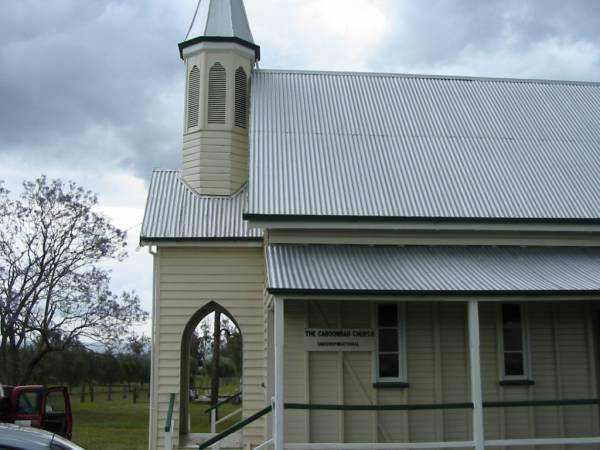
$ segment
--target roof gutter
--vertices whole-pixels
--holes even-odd
[[[275,229],[334,229],[391,230],[417,231],[430,230],[442,230],[495,231],[563,232],[590,233],[600,233],[600,219],[505,219],[469,218],[375,217],[359,216],[269,215],[244,214],[243,219],[248,221],[248,226],[252,228]]]
[[[382,222],[397,222],[408,223],[417,222],[440,223],[479,223],[486,224],[493,223],[526,224],[559,224],[600,225],[600,218],[507,218],[469,217],[438,217],[416,216],[368,216],[346,215],[330,215],[266,214],[244,213],[242,219],[250,221],[275,221],[288,222],[292,221],[297,222],[307,221],[336,222],[371,222],[375,223]]]
[[[600,290],[381,290],[327,289],[293,288],[276,288],[268,287],[267,290],[270,294],[277,295],[307,295],[330,296],[392,296],[435,297],[443,296],[454,297],[470,297],[475,296],[480,297],[484,296],[497,297],[527,296],[536,297],[559,296],[567,296],[571,297],[578,296],[600,296]]]
[[[155,246],[160,245],[169,246],[182,245],[186,246],[193,245],[204,246],[227,245],[261,246],[263,242],[263,237],[220,237],[198,238],[182,238],[140,237],[140,246]]]

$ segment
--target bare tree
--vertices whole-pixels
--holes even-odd
[[[43,176],[33,181],[23,182],[23,193],[14,200],[0,187],[0,379],[6,382],[23,383],[28,381],[36,365],[50,352],[65,350],[82,339],[106,342],[123,336],[133,322],[144,320],[148,316],[140,307],[139,299],[134,293],[124,292],[118,295],[109,290],[110,274],[98,264],[107,258],[120,260],[126,256],[126,233],[111,225],[107,218],[92,209],[98,203],[95,195],[72,182],[50,181]],[[27,352],[27,360],[22,360],[25,346],[35,351]]]

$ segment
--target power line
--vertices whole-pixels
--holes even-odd
[[[125,233],[137,227],[142,225],[143,222],[141,222],[139,223],[134,225],[124,230]]]
[[[198,0],[198,1],[193,17],[187,32],[184,40],[187,40],[191,31],[196,18],[196,16],[198,12],[200,4],[202,0]]]

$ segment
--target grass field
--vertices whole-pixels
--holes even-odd
[[[149,405],[147,391],[140,394],[137,404],[133,404],[132,398],[123,399],[121,393],[114,393],[112,400],[108,401],[103,387],[102,394],[97,388],[94,403],[87,401],[81,404],[77,390],[71,393],[71,398],[73,414],[73,441],[87,450],[146,450],[148,445],[148,411]],[[192,432],[197,433],[210,432],[210,415],[203,412],[208,408],[206,404],[192,403],[191,408]],[[235,393],[239,385],[229,380],[223,380],[223,395]],[[228,404],[218,409],[222,417],[241,406]],[[241,415],[237,415],[219,426],[219,432],[240,420]]]
[[[146,394],[137,404],[133,404],[131,398],[123,399],[117,395],[110,401],[106,400],[106,395],[97,395],[93,403],[89,402],[81,403],[76,395],[72,399],[73,421],[73,441],[87,450],[147,450],[148,436],[148,412],[149,404]]]
[[[239,386],[240,386],[238,378],[221,378],[219,384],[220,382],[219,391],[220,395],[231,395],[239,391]],[[210,386],[210,380],[208,376],[204,375],[196,375],[194,381],[194,386],[206,387]]]

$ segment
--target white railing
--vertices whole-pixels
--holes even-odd
[[[300,443],[289,443],[284,446],[284,450],[393,450],[416,449],[454,448],[475,447],[475,441],[451,441],[449,442],[430,442],[408,443],[319,443],[312,443],[308,444]]]
[[[448,441],[446,442],[424,442],[402,443],[288,443],[284,445],[284,450],[396,450],[419,449],[452,448],[475,448],[475,441]],[[600,444],[600,437],[582,437],[578,438],[544,438],[520,439],[484,440],[484,447],[510,447],[514,446],[579,445]]]
[[[172,419],[170,423],[169,431],[165,432],[165,450],[173,450],[173,437],[174,419]]]
[[[233,395],[232,395],[210,407],[207,411],[208,413],[210,410],[210,429],[212,434],[217,433],[217,425],[238,414],[242,412],[242,408],[241,407],[231,412],[225,416],[217,420],[217,414],[218,408],[231,401],[241,396],[243,392],[239,392]]]
[[[533,446],[556,445],[572,445],[595,444],[600,444],[600,437],[581,437],[579,438],[541,438],[519,439],[491,440],[486,440],[483,444],[487,447],[499,447],[522,446]]]
[[[164,439],[165,445],[165,450],[173,450],[173,432],[175,424],[175,421],[173,417],[173,413],[175,398],[175,393],[170,394],[169,407],[167,414],[165,428],[165,435]]]
[[[219,448],[221,441],[228,436],[242,429],[246,426],[255,421],[259,419],[265,415],[271,412],[272,407],[270,405],[266,407],[250,416],[244,419],[240,422],[232,426],[212,437],[206,441],[199,445],[198,450],[203,450],[209,448],[216,449],[214,448]],[[263,443],[262,445],[267,443]]]
[[[273,446],[273,439],[269,439],[256,447],[252,450],[264,450]]]
[[[221,418],[217,420],[216,418],[217,414],[216,409],[211,410],[211,433],[216,433],[217,431],[217,425],[238,414],[242,412],[242,408],[240,407]]]
[[[478,448],[483,449],[497,447],[530,446],[546,446],[579,445],[600,444],[600,436],[586,437],[527,438],[509,439],[485,439],[482,431],[481,440],[432,442],[397,442],[375,443],[285,443],[274,450],[395,450],[449,448]],[[284,409],[301,410],[318,410],[341,411],[350,410],[357,411],[400,411],[462,409],[473,409],[475,404],[468,402],[463,403],[429,404],[395,405],[348,405],[284,403]],[[600,405],[600,399],[564,399],[560,400],[535,400],[529,401],[481,402],[481,408],[505,408],[522,407],[569,406]],[[278,417],[274,414],[273,419],[277,423]]]

